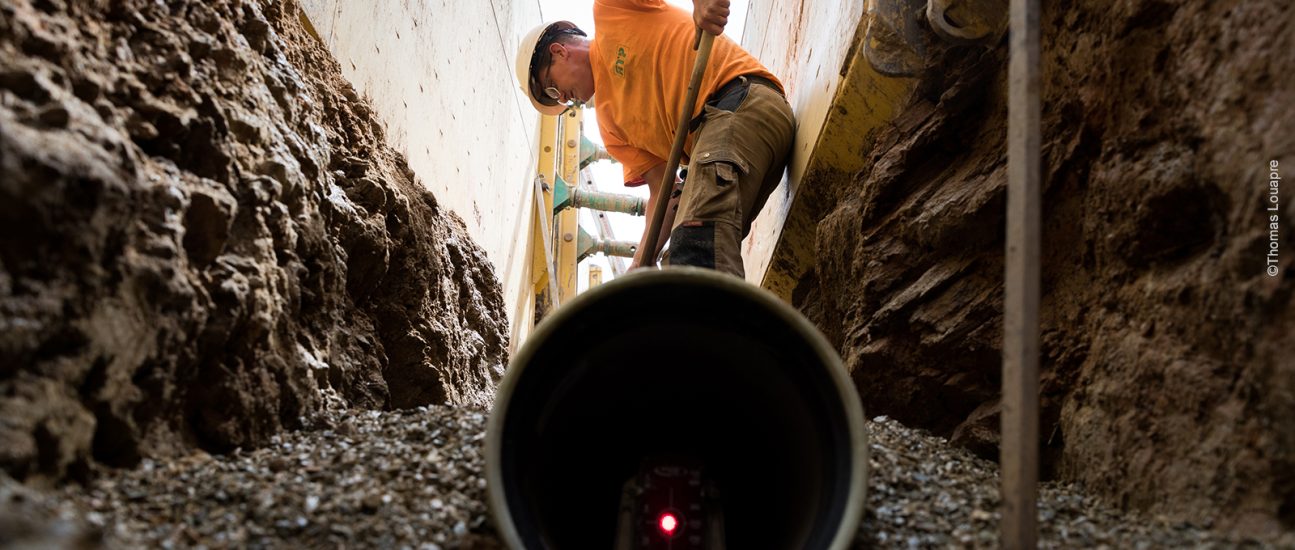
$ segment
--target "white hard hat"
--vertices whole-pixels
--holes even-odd
[[[534,28],[524,35],[520,41],[515,59],[516,77],[521,89],[531,102],[534,108],[541,113],[547,115],[557,115],[566,110],[566,105],[559,103],[548,105],[542,104],[538,98],[542,93],[534,79],[533,69],[539,68],[531,66],[541,57],[537,55],[537,47],[542,38],[547,38],[545,46],[552,41],[559,31],[574,29],[576,34],[585,35],[575,24],[568,21],[557,21],[542,24]]]

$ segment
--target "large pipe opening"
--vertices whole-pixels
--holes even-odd
[[[492,505],[506,539],[529,548],[610,548],[615,537],[622,488],[647,458],[669,456],[700,464],[718,491],[727,548],[829,548],[849,543],[861,513],[866,449],[859,403],[834,351],[800,314],[768,294],[737,279],[705,271],[678,269],[630,275],[598,288],[567,305],[541,327],[514,360],[491,419],[487,456]]]

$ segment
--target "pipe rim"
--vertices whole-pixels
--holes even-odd
[[[797,329],[828,366],[828,375],[838,394],[850,435],[852,463],[846,507],[828,548],[832,550],[848,549],[862,521],[865,508],[869,457],[868,439],[860,399],[839,355],[818,329],[800,313],[768,291],[736,277],[711,270],[693,267],[673,267],[660,270],[642,270],[630,273],[582,293],[560,307],[534,329],[527,341],[510,361],[500,385],[488,420],[485,454],[488,503],[497,531],[510,549],[526,549],[508,506],[501,465],[502,434],[510,400],[499,398],[512,395],[524,372],[524,367],[537,353],[541,344],[569,318],[580,313],[583,304],[597,300],[603,295],[630,291],[635,288],[673,281],[702,283],[722,291],[745,295]]]

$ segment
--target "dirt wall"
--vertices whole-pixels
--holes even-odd
[[[342,79],[335,62],[304,30],[293,2],[14,0],[0,4],[0,413],[0,465],[18,478],[79,476],[94,462],[128,467],[144,456],[166,456],[196,446],[215,451],[258,445],[278,430],[298,426],[320,403],[321,388],[332,388],[354,406],[378,408],[438,403],[488,403],[507,358],[507,322],[498,281],[483,253],[389,147],[367,103]]]
[[[1287,1],[1109,1],[1044,5],[1043,167],[1044,199],[1041,444],[1045,477],[1076,481],[1119,505],[1216,526],[1262,532],[1295,527],[1295,345],[1294,192],[1282,189],[1277,212],[1268,212],[1270,160],[1295,170],[1295,54],[1291,54],[1294,10]],[[1006,40],[993,49],[938,47],[915,99],[893,128],[879,133],[866,170],[825,191],[815,272],[800,282],[795,300],[837,343],[869,411],[933,430],[988,457],[997,455],[1006,169]],[[1276,276],[1266,274],[1271,214],[1275,213],[1281,256]]]

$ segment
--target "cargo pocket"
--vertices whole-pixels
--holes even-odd
[[[684,187],[676,218],[676,223],[688,221],[713,221],[733,224],[740,227],[742,221],[740,182],[745,172],[744,164],[737,157],[726,151],[702,152],[694,161],[689,170],[689,180]]]

